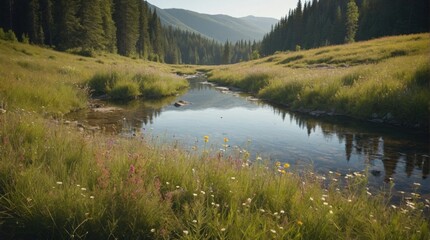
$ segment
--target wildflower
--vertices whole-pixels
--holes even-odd
[[[414,186],[421,186],[421,184],[419,183],[413,183]]]
[[[326,200],[325,197],[321,197],[321,200],[324,201]]]
[[[197,223],[197,220],[194,220],[191,222],[196,223]]]
[[[180,187],[181,186],[176,186],[176,189],[179,189]]]
[[[204,136],[204,141],[207,143],[209,140],[209,136],[205,135],[207,136]]]
[[[62,185],[64,183],[60,181],[57,181],[56,184],[58,185]]]
[[[419,198],[420,196],[420,194],[415,193],[411,193],[412,196]]]
[[[282,164],[278,161],[274,164],[278,167],[282,166],[280,165]]]
[[[327,202],[323,202],[323,205],[328,206],[328,203]]]
[[[367,193],[370,197],[372,194],[368,191],[367,192]]]
[[[90,198],[90,199],[94,199],[95,197],[91,195]]]
[[[278,212],[275,212],[274,215],[277,216],[278,214]]]
[[[210,202],[212,203],[210,204],[214,206],[216,204],[214,202]]]
[[[333,211],[331,210],[328,212],[331,214],[333,214]]]
[[[215,205],[218,209],[220,206],[220,204],[215,204]]]
[[[348,199],[348,202],[351,203],[353,201],[350,199]]]
[[[392,205],[390,206],[394,209],[398,208],[394,205]]]
[[[186,235],[190,234],[189,233],[189,231],[185,230],[183,230],[183,233]]]
[[[171,183],[167,182],[166,181],[166,185],[169,185]]]
[[[256,159],[257,161],[261,161],[263,159],[261,157],[257,157]]]
[[[86,191],[88,189],[84,188],[81,188],[82,191]]]
[[[131,166],[130,164],[129,174],[131,175],[135,173],[135,168],[133,164]]]
[[[220,231],[223,232],[227,229],[224,228],[221,228]]]
[[[276,230],[272,229],[270,229],[271,232],[275,234],[276,234]]]
[[[78,184],[75,186],[79,187],[82,185]]]
[[[235,177],[231,177],[231,180],[235,180],[236,178]]]
[[[260,209],[259,208],[260,212],[264,213],[266,211],[264,209]]]
[[[149,231],[152,233],[156,232],[155,231],[155,229],[153,228]]]
[[[289,163],[285,163],[284,166],[285,170],[286,169],[290,167],[290,164]]]
[[[230,142],[229,141],[229,139],[225,137],[224,139],[224,143]]]
[[[284,228],[281,226],[279,226],[279,229],[283,230]]]
[[[278,169],[278,173],[279,172],[283,174],[286,174],[286,171],[283,169]]]
[[[199,195],[195,193],[194,194],[193,192],[193,196],[196,197]]]
[[[310,201],[314,201],[314,200],[311,196],[310,199],[309,197]]]
[[[250,204],[252,201],[252,199],[250,198],[247,199],[248,204]]]
[[[283,214],[286,212],[283,210],[281,210],[280,213]]]

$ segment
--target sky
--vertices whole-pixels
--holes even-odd
[[[179,8],[193,11],[201,13],[214,14],[224,14],[236,17],[242,17],[250,15],[261,17],[270,17],[279,19],[287,14],[289,10],[296,7],[298,0],[226,0],[148,0],[148,2],[162,9],[169,8]]]

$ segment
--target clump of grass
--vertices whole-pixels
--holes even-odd
[[[188,87],[188,82],[183,80],[182,78],[176,77],[173,75],[161,74],[159,73],[157,74],[153,72],[149,72],[147,73],[139,73],[135,75],[133,79],[139,84],[139,87],[143,97],[146,98],[159,98],[167,96],[171,96],[177,94],[179,91]]]
[[[97,73],[88,81],[88,85],[93,95],[98,96],[98,95],[107,94],[117,85],[120,80],[120,74],[116,72],[112,72],[108,73],[102,72],[104,73]]]
[[[177,94],[179,90],[186,88],[188,84],[186,80],[178,77],[174,77],[170,74],[154,73],[138,73],[134,75],[116,72],[110,73],[100,73],[96,74],[89,80],[88,84],[94,95],[99,95],[106,94],[110,96],[115,100],[125,100],[135,98],[138,96],[149,99],[156,99]]]
[[[129,100],[137,98],[140,95],[139,88],[138,84],[134,82],[127,82],[124,81],[117,83],[108,93],[110,97],[114,100]]]

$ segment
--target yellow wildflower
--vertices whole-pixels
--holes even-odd
[[[278,167],[281,166],[281,163],[279,161],[274,164]]]
[[[285,170],[286,169],[290,167],[290,164],[289,163],[285,163],[284,166]]]
[[[297,224],[300,226],[304,225],[303,224],[303,222],[299,220],[298,219]]]
[[[226,143],[230,140],[229,139],[225,137],[224,140],[225,144]]]
[[[204,136],[204,141],[207,143],[209,140],[209,136],[205,135],[207,136]]]

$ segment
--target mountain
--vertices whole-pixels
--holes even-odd
[[[278,20],[274,18],[269,18],[250,16],[241,18],[237,18],[226,15],[214,15],[204,14],[182,9],[162,9],[150,4],[151,9],[155,9],[163,25],[200,34],[206,37],[214,39],[221,42],[229,41],[234,42],[241,40],[255,40],[257,41],[262,40],[263,36],[271,30],[271,26],[278,22]]]

